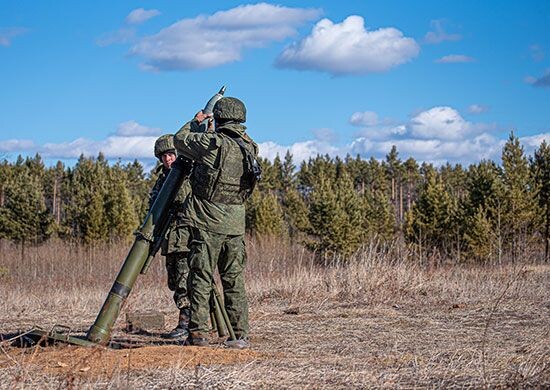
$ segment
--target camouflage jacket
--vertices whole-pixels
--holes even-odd
[[[166,169],[162,164],[156,168],[156,172],[158,175],[157,179],[149,194],[149,209],[151,208],[163,185],[165,180],[169,173],[169,169]],[[181,215],[183,210],[183,206],[186,198],[191,191],[189,179],[185,179],[180,189],[177,194],[171,209],[177,214],[178,220]]]
[[[240,136],[252,153],[256,156],[258,151],[257,146],[245,132],[246,128],[243,124],[227,124],[216,132],[194,133],[191,128],[197,124],[194,120],[185,124],[176,134],[174,138],[174,143],[179,154],[195,161],[195,169],[201,169],[197,166],[202,164],[212,168],[218,168],[222,144],[228,144],[224,139],[229,137],[223,131],[227,131]],[[211,201],[191,193],[187,199],[184,208],[184,217],[191,226],[216,233],[231,235],[241,235],[245,233],[245,204],[227,204]],[[196,176],[192,176],[191,180],[196,180]],[[233,141],[234,147],[239,148]]]

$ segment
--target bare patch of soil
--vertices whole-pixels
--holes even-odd
[[[129,349],[115,350],[101,347],[91,348],[59,345],[45,348],[39,347],[17,352],[12,348],[9,355],[0,355],[0,369],[15,365],[38,368],[48,374],[61,375],[71,374],[81,376],[104,376],[109,377],[122,372],[158,369],[194,367],[198,365],[230,365],[244,363],[265,358],[266,354],[250,350],[233,350],[221,348],[203,348],[188,346],[151,346]]]

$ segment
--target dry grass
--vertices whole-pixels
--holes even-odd
[[[211,360],[193,360],[193,348],[172,346],[131,350],[132,361],[116,360],[117,353],[70,347],[19,349],[0,342],[0,387],[13,388],[39,387],[148,388],[268,388],[475,387],[550,387],[550,265],[508,265],[497,267],[454,266],[427,268],[416,265],[409,259],[397,259],[368,248],[349,264],[317,265],[312,255],[300,247],[277,242],[248,240],[247,282],[251,311],[253,353],[237,358],[236,352],[212,348]],[[24,260],[11,244],[3,243],[0,261],[0,333],[6,334],[38,324],[47,327],[60,323],[85,331],[93,321],[129,248],[124,244],[92,248],[55,243],[27,250]],[[139,279],[123,311],[162,309],[170,320],[166,328],[173,326],[176,314],[165,280],[163,264],[157,259],[149,274]],[[102,361],[109,369],[82,371],[77,361]],[[119,320],[114,335],[122,334],[123,320]]]

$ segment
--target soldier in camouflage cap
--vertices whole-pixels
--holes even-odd
[[[170,210],[173,218],[161,247],[161,254],[165,256],[168,281],[168,288],[174,292],[173,298],[179,311],[178,326],[165,336],[167,338],[182,338],[188,336],[188,324],[190,315],[187,284],[187,278],[189,271],[187,260],[188,252],[189,228],[182,222],[183,203],[191,188],[187,178],[183,183]],[[168,174],[172,164],[176,159],[176,152],[173,142],[173,134],[167,134],[158,138],[155,143],[154,150],[155,155],[161,163],[156,170],[158,177],[150,193],[149,208],[151,208]]]
[[[209,301],[212,287],[214,270],[218,267],[223,288],[225,308],[237,339],[225,342],[229,347],[240,348],[247,348],[249,344],[248,306],[243,273],[246,262],[246,255],[244,238],[245,228],[245,201],[249,196],[254,185],[249,176],[251,161],[255,161],[258,150],[257,146],[245,132],[246,128],[242,123],[246,121],[246,109],[243,103],[235,98],[224,97],[218,101],[214,107],[215,131],[198,134],[191,131],[192,126],[203,121],[207,117],[200,111],[194,119],[183,126],[174,137],[174,142],[179,154],[195,161],[195,166],[191,178],[192,191],[185,204],[185,217],[192,228],[189,260],[190,272],[189,276],[191,315],[189,330],[188,344],[201,346],[208,345],[207,337],[209,313]]]

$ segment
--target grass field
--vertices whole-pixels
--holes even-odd
[[[347,264],[318,265],[311,254],[301,247],[278,242],[249,240],[247,278],[250,306],[252,350],[236,351],[224,349],[213,339],[210,349],[172,345],[120,350],[66,346],[17,348],[5,341],[0,343],[0,388],[211,388],[295,388],[530,387],[550,387],[550,266],[540,264],[488,266],[463,265],[431,267],[415,265],[413,259],[386,254],[369,247]],[[0,254],[0,333],[5,335],[37,325],[47,328],[59,322],[78,330],[86,330],[93,322],[129,247],[125,244],[90,248],[58,242],[27,250],[23,260],[16,246],[3,241]],[[177,314],[166,285],[163,263],[158,258],[148,274],[138,280],[112,335],[124,335],[124,313],[129,311],[160,310],[167,316],[166,330],[174,326]]]

